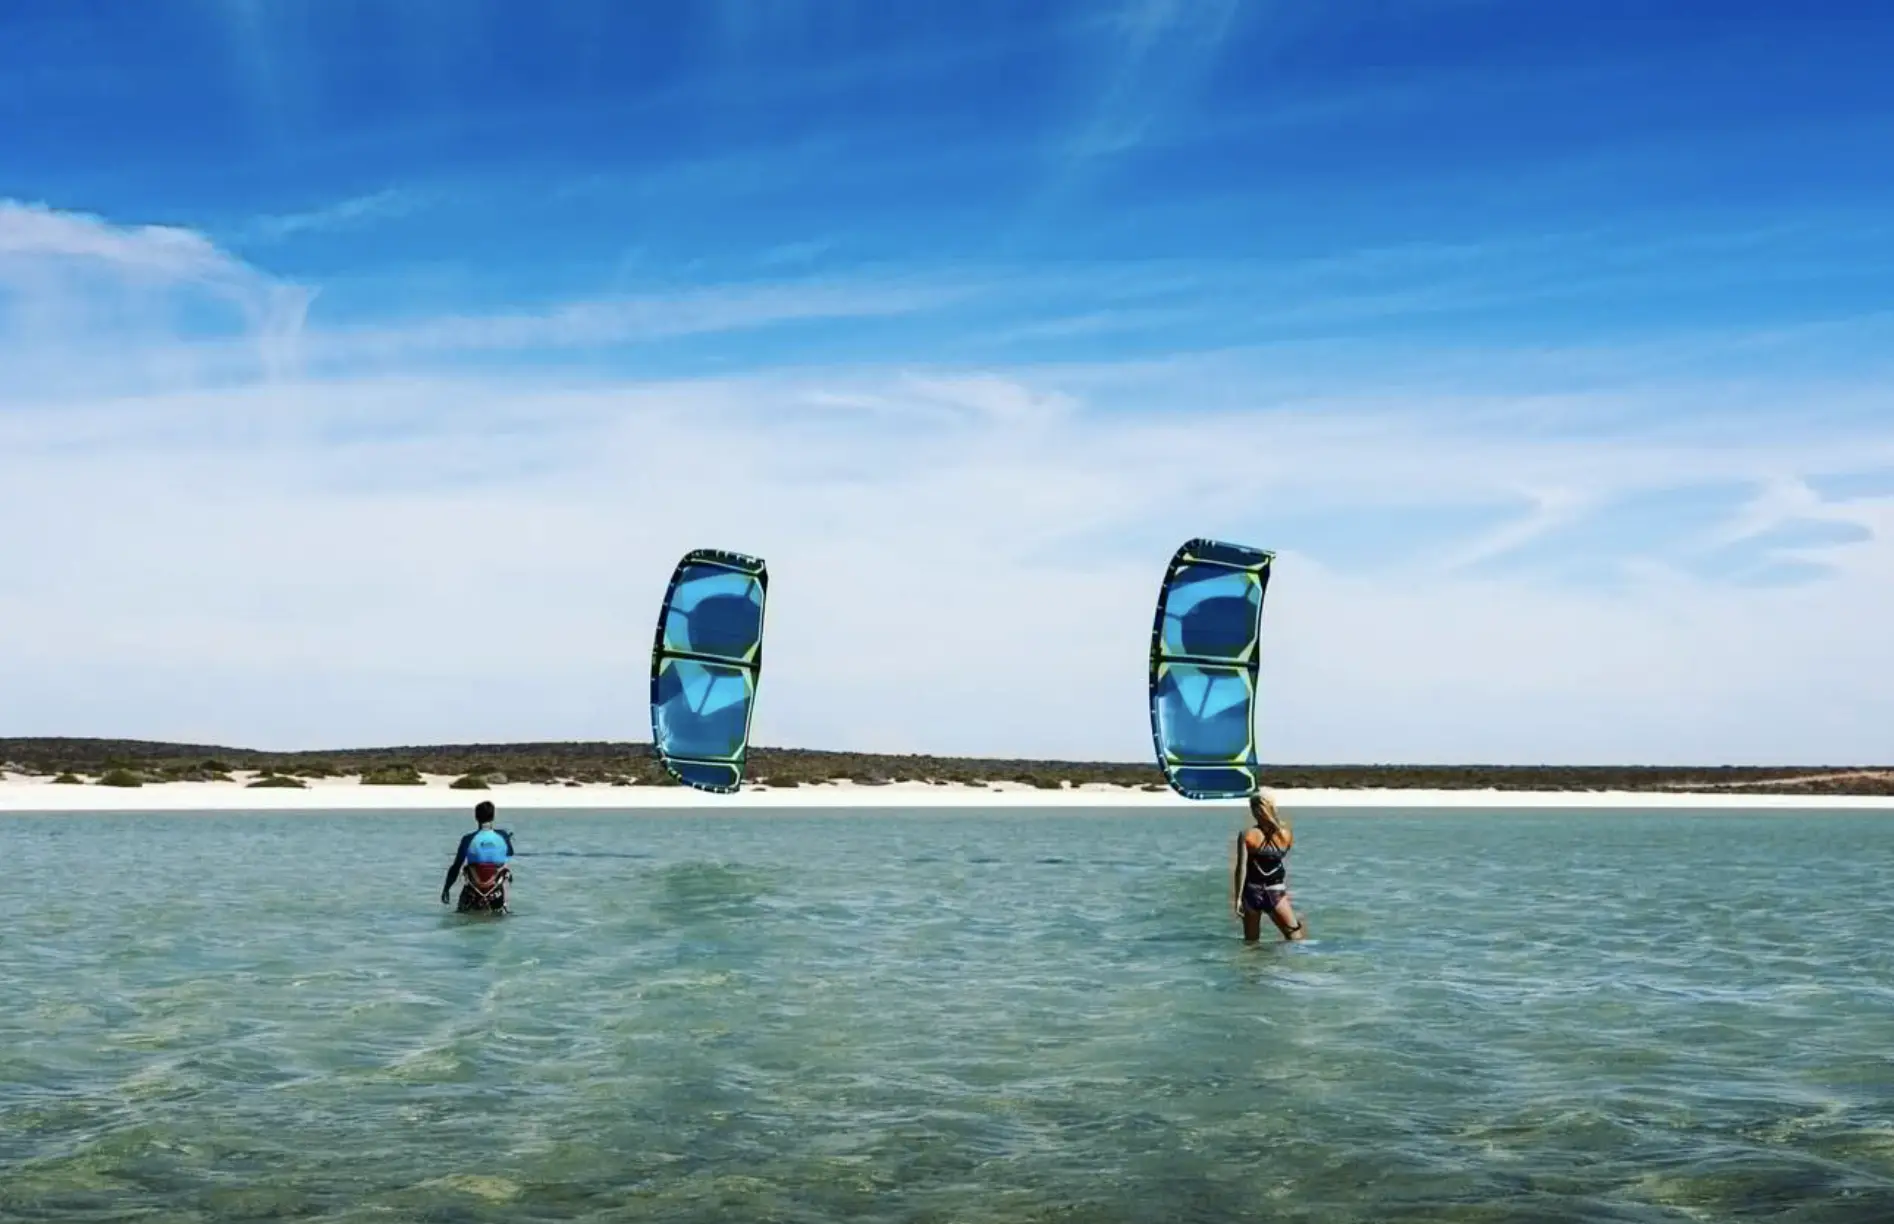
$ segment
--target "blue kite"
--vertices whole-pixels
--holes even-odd
[[[1150,649],[1149,694],[1152,733],[1158,761],[1172,789],[1188,799],[1228,799],[1245,797],[1257,791],[1259,763],[1254,730],[1262,607],[1274,554],[1264,550],[1196,538],[1181,546],[1171,559],[1160,590]]]
[[[652,657],[651,709],[654,750],[667,772],[681,784],[716,793],[736,792],[742,780],[761,665],[767,570],[762,560],[730,552],[702,549],[689,552],[675,569],[663,600]]]

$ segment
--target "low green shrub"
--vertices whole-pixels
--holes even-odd
[[[367,770],[361,776],[361,785],[424,785],[425,781],[418,771],[410,764],[392,764]]]
[[[233,780],[229,773],[193,768],[180,771],[167,771],[165,780],[185,782],[229,782]]]
[[[143,777],[129,769],[121,768],[114,768],[105,772],[98,780],[98,785],[116,787],[141,787],[145,784]]]

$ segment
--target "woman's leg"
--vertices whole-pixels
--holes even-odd
[[[1245,942],[1253,943],[1259,941],[1262,916],[1262,912],[1252,909],[1246,908],[1241,911],[1242,924]]]
[[[1287,892],[1278,897],[1274,906],[1268,913],[1274,924],[1287,940],[1296,941],[1306,938],[1306,929],[1297,918],[1290,903]]]

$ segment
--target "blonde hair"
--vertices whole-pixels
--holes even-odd
[[[1267,842],[1275,842],[1279,836],[1293,838],[1289,817],[1279,811],[1272,795],[1261,790],[1250,795],[1249,808],[1253,818],[1259,817],[1267,821],[1271,830],[1264,835]]]

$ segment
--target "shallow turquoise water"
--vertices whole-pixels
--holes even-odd
[[[1894,1221],[1894,819],[1869,815],[1308,813],[1290,874],[1313,941],[1244,947],[1227,910],[1227,851],[1241,814],[1207,808],[1189,813],[517,815],[519,914],[500,922],[454,918],[435,901],[458,815],[1,817],[10,917],[0,948],[0,1218],[11,1220],[1567,1221]]]

